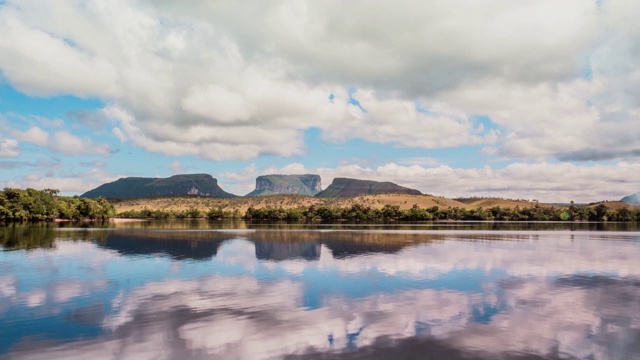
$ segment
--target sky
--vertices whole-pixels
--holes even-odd
[[[633,0],[460,0],[337,1],[271,0],[242,1],[169,0],[0,0],[0,187],[57,188],[64,194],[79,194],[124,176],[163,177],[184,173],[206,173],[216,177],[224,190],[241,195],[251,192],[257,175],[317,173],[326,189],[334,177],[350,177],[391,182],[441,196],[492,196],[553,202],[615,200],[640,190],[640,12],[640,2]]]

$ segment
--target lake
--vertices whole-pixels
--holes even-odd
[[[471,223],[461,222],[387,225],[365,224],[316,224],[312,225],[192,221],[157,222],[152,221],[105,225],[82,223],[0,225],[0,359],[509,359],[640,359],[640,231],[638,224],[552,223]]]

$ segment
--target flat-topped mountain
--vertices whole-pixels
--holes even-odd
[[[640,192],[626,196],[621,199],[622,203],[623,202],[631,203],[640,205]]]
[[[226,192],[219,187],[217,180],[208,174],[184,174],[182,175],[175,175],[168,178],[154,178],[132,177],[122,178],[110,183],[104,184],[81,195],[83,197],[96,198],[101,196],[107,198],[136,198],[166,196],[191,195],[195,195],[208,196],[218,198],[231,198],[237,196]]]
[[[389,182],[380,182],[368,180],[364,180],[345,178],[335,178],[328,188],[315,195],[317,197],[324,198],[351,197],[365,195],[389,193],[395,193],[417,195],[421,195],[421,192],[417,190],[408,188]]]
[[[257,177],[255,190],[254,190],[245,196],[257,196],[279,194],[287,194],[314,195],[321,191],[321,179],[319,175],[310,174],[298,175],[285,175],[274,174],[270,175],[265,175]]]

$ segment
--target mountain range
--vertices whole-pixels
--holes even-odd
[[[314,174],[286,175],[279,174],[257,176],[255,189],[244,196],[253,197],[281,194],[294,194],[310,196],[321,198],[340,198],[380,194],[394,194],[422,195],[420,191],[395,184],[391,182],[382,182],[349,178],[335,178],[331,184],[322,191],[320,175]],[[81,195],[82,197],[93,198],[101,197],[110,198],[141,198],[194,195],[226,199],[238,196],[227,192],[218,185],[218,181],[209,174],[182,174],[164,178],[126,177],[104,184]],[[640,205],[640,192],[623,197],[620,202]]]
[[[421,195],[420,191],[408,188],[389,182],[382,182],[345,178],[335,178],[331,184],[323,191],[321,187],[321,177],[315,174],[291,175],[272,174],[256,177],[256,188],[246,196],[251,197],[278,194],[296,194],[328,198],[353,197],[353,196],[392,193]],[[168,178],[153,178],[133,177],[121,178],[116,181],[102,185],[81,195],[82,197],[95,198],[101,196],[107,198],[138,198],[189,195],[197,195],[218,198],[231,198],[237,196],[224,191],[218,184],[217,179],[207,174],[184,174],[182,175],[175,175]]]
[[[96,198],[101,196],[107,198],[135,198],[186,195],[195,195],[208,196],[218,198],[232,198],[237,196],[224,191],[218,184],[217,180],[208,174],[185,174],[183,175],[175,175],[168,178],[155,178],[133,177],[121,178],[113,182],[104,184],[81,195],[83,197],[92,198]]]

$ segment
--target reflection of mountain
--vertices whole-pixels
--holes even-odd
[[[334,258],[343,258],[360,255],[374,253],[395,253],[401,250],[401,249],[407,245],[401,243],[395,244],[385,244],[365,242],[361,242],[347,241],[338,239],[332,240],[331,239],[323,241],[323,242],[332,252]]]
[[[258,231],[244,235],[256,244],[256,256],[260,259],[282,260],[294,258],[301,258],[309,260],[317,260],[320,256],[320,244],[327,246],[332,252],[334,257],[341,258],[370,253],[394,253],[399,251],[407,245],[409,240],[412,236],[405,234],[394,234],[332,231],[328,232],[301,231]]]
[[[256,241],[255,244],[256,258],[263,260],[276,260],[276,261],[300,258],[307,260],[318,260],[320,256],[320,244],[313,242],[270,242]]]
[[[206,260],[211,258],[217,254],[220,244],[224,241],[234,236],[218,233],[190,233],[164,232],[158,232],[147,234],[110,234],[104,241],[100,243],[100,246],[110,249],[115,250],[124,255],[144,255],[163,254],[179,260],[184,259]]]

